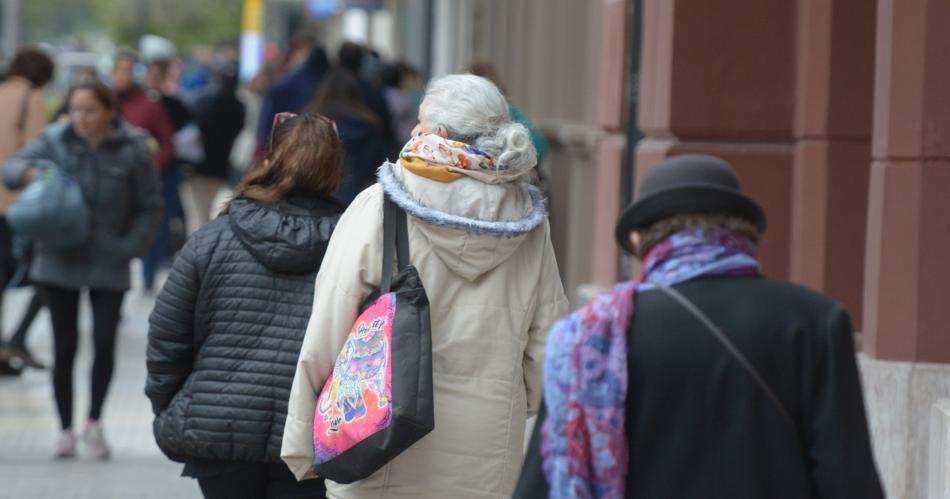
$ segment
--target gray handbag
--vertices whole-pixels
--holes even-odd
[[[91,234],[92,214],[79,181],[67,171],[68,155],[64,145],[56,143],[57,162],[44,161],[40,173],[35,176],[8,210],[5,217],[15,235],[58,249],[66,249],[78,246],[89,240]]]

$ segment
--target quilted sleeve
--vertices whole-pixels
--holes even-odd
[[[156,304],[149,318],[149,328],[147,340],[147,376],[145,392],[151,402],[154,413],[158,414],[167,407],[174,396],[182,387],[191,370],[195,353],[194,328],[195,310],[199,286],[198,270],[195,263],[197,240],[197,232],[186,244],[175,260],[166,282],[157,298]]]

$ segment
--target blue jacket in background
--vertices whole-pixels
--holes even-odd
[[[257,136],[260,141],[266,141],[270,134],[274,115],[281,112],[299,112],[309,105],[314,98],[322,78],[329,68],[329,62],[325,51],[319,47],[315,47],[304,64],[293,72],[279,79],[269,87],[263,99],[257,131]]]

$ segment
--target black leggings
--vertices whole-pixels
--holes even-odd
[[[53,386],[55,399],[63,430],[72,428],[73,369],[78,343],[78,314],[80,294],[78,290],[72,290],[46,285],[40,287],[43,299],[50,312],[54,338]],[[89,294],[92,308],[93,321],[94,359],[92,370],[92,397],[89,415],[89,419],[98,420],[113,373],[116,336],[124,291],[89,290]]]

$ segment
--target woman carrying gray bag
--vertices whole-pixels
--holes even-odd
[[[118,101],[113,91],[100,82],[90,82],[73,87],[68,96],[69,122],[50,125],[38,139],[25,147],[3,165],[3,181],[10,188],[27,187],[21,202],[34,204],[30,210],[14,205],[8,215],[31,214],[19,223],[21,233],[29,233],[36,243],[28,277],[36,284],[51,315],[54,338],[53,388],[62,428],[55,447],[55,458],[75,457],[76,449],[72,418],[72,375],[78,340],[77,320],[80,290],[88,290],[93,313],[94,359],[92,370],[92,397],[83,439],[90,454],[101,459],[109,458],[110,450],[99,423],[104,400],[113,373],[115,340],[123,297],[130,286],[129,260],[147,252],[161,218],[162,202],[146,134],[120,121]],[[63,199],[49,200],[54,209],[27,193],[59,188],[64,194]],[[59,233],[41,230],[46,225],[53,225],[64,219],[70,220],[75,230]]]

